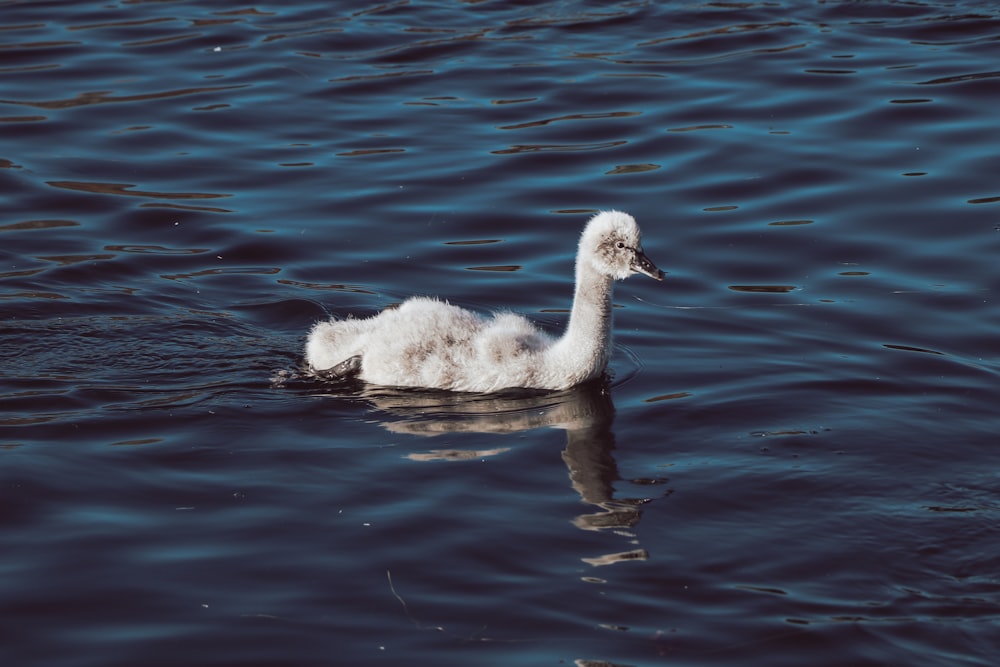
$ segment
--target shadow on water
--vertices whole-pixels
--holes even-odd
[[[553,392],[513,389],[495,394],[479,394],[369,386],[356,382],[335,384],[339,391],[328,394],[332,398],[360,399],[377,410],[379,424],[389,432],[425,437],[462,433],[511,434],[546,428],[560,429],[566,432],[566,445],[562,454],[572,486],[583,502],[595,508],[595,512],[575,517],[573,524],[582,530],[612,532],[635,542],[637,538],[631,530],[640,520],[645,499],[615,497],[615,482],[621,479],[613,453],[616,445],[613,427],[615,409],[611,394],[612,384],[607,375],[596,380],[567,390]],[[462,461],[500,455],[511,450],[510,446],[485,449],[438,448],[408,454],[407,458],[414,461]],[[582,560],[592,565],[605,565],[623,561],[648,559],[648,552],[641,547]]]

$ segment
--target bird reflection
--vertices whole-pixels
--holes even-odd
[[[559,392],[528,392],[521,390],[497,394],[469,394],[389,389],[366,386],[359,389],[359,396],[392,418],[382,421],[383,427],[392,432],[421,436],[433,436],[450,433],[511,433],[547,427],[566,430],[567,442],[562,454],[572,486],[584,502],[596,508],[596,512],[579,515],[572,521],[581,530],[614,532],[635,544],[635,536],[630,529],[640,521],[642,500],[615,498],[614,482],[620,478],[613,454],[615,443],[612,427],[615,412],[607,379],[602,379]],[[436,449],[408,455],[410,459],[419,461],[464,460],[501,454],[510,448],[501,447],[481,450]],[[629,560],[643,560],[649,557],[645,549],[635,548],[582,560],[593,565],[604,565]]]

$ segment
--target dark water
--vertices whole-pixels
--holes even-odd
[[[388,2],[380,5],[304,2],[32,2],[0,1],[0,659],[3,664],[56,666],[197,665],[994,665],[1000,645],[1000,121],[1000,13],[992,2],[641,3]],[[304,332],[325,315],[368,314],[413,294],[439,294],[465,307],[517,309],[556,331],[566,322],[575,238],[591,211],[615,207],[634,213],[644,228],[647,254],[670,274],[663,285],[638,277],[618,286],[611,381],[552,395],[463,396],[328,385],[298,375]]]

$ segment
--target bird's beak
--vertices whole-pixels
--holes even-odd
[[[644,253],[641,249],[636,250],[630,267],[633,272],[642,273],[661,282],[664,278],[664,273],[658,268],[652,262]]]

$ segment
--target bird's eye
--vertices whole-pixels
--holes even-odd
[[[616,244],[616,247],[619,249],[623,249],[626,247],[625,246],[624,242],[620,241],[619,240]]]

